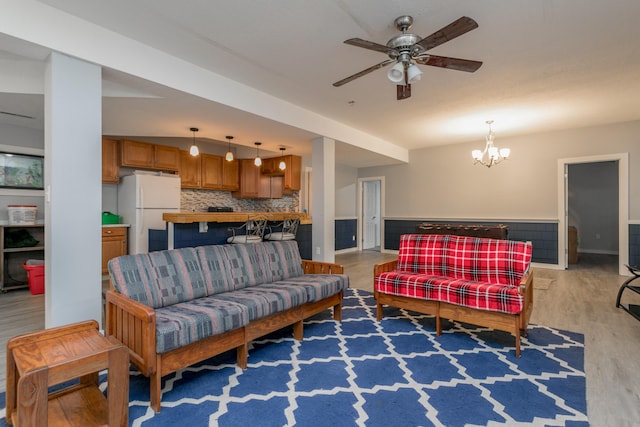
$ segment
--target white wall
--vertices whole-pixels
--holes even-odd
[[[496,136],[496,146],[512,148],[510,160],[489,169],[472,163],[471,149],[483,148],[485,135],[479,135],[476,143],[411,150],[409,164],[359,169],[359,177],[386,176],[386,217],[485,219],[531,219],[536,220],[557,219],[557,159],[629,152],[629,197],[630,211],[629,220],[640,220],[640,121],[618,124],[512,138],[501,138],[499,132]]]
[[[336,187],[335,194],[335,218],[356,217],[356,188],[358,176],[358,169],[341,165],[336,165],[335,178],[335,183]]]

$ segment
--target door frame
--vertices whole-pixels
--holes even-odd
[[[558,268],[567,270],[568,262],[568,231],[567,226],[568,218],[568,196],[567,191],[568,165],[573,164],[618,161],[618,193],[619,204],[618,208],[619,242],[618,253],[619,275],[629,275],[625,266],[628,262],[629,253],[628,240],[629,212],[629,180],[628,153],[609,154],[571,158],[558,159],[558,238]]]
[[[363,242],[364,222],[362,205],[363,203],[363,190],[364,182],[369,181],[380,181],[380,195],[379,199],[380,203],[380,225],[379,229],[380,251],[384,253],[384,229],[385,207],[385,176],[380,176],[376,177],[357,178],[357,214],[358,228],[357,251],[363,251]]]

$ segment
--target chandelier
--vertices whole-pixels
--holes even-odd
[[[489,168],[494,165],[496,165],[509,157],[510,153],[510,148],[505,148],[499,149],[494,146],[494,134],[491,126],[494,120],[487,120],[486,122],[489,126],[489,132],[486,138],[486,145],[483,151],[479,150],[472,150],[472,156],[474,160],[474,164],[480,164]]]

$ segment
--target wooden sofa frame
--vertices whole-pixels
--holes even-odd
[[[309,303],[254,321],[243,327],[222,333],[161,354],[156,353],[156,318],[154,309],[115,292],[113,284],[106,294],[106,335],[115,338],[129,348],[130,361],[142,374],[150,378],[150,405],[155,412],[160,412],[161,404],[161,378],[171,373],[232,349],[236,348],[237,364],[243,369],[247,369],[248,351],[248,343],[255,339],[293,324],[293,335],[296,340],[303,340],[303,320],[320,312],[333,307],[333,317],[337,322],[342,320],[342,304],[343,292],[313,303]],[[303,274],[343,274],[344,266],[336,264],[302,260]]]
[[[522,279],[519,285],[519,291],[523,296],[523,308],[522,312],[515,314],[496,312],[456,305],[445,302],[385,294],[374,289],[374,296],[376,300],[376,317],[378,321],[382,320],[383,314],[383,305],[405,309],[436,317],[436,335],[440,336],[442,332],[442,318],[488,327],[494,329],[508,332],[513,334],[515,338],[515,351],[516,357],[520,357],[520,334],[526,336],[526,331],[533,308],[533,275],[530,270]],[[374,278],[379,274],[397,270],[398,259],[374,265]]]

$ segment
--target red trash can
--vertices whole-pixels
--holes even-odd
[[[28,284],[30,291],[33,295],[44,294],[44,269],[45,265],[43,260],[28,260],[23,264],[23,268],[27,271],[28,279]]]

